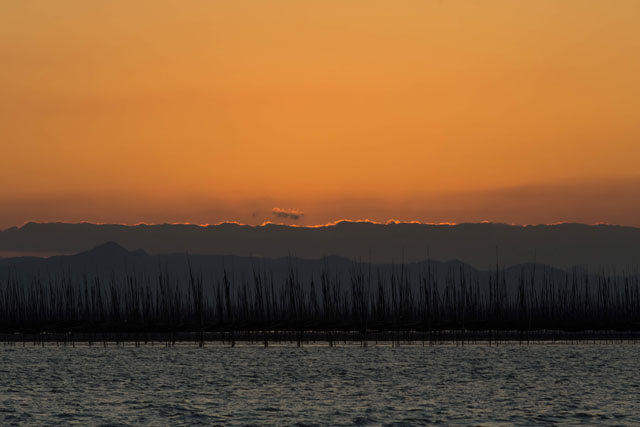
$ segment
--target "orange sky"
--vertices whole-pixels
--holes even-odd
[[[269,221],[312,225],[343,218],[385,220],[391,218],[429,222],[486,220],[522,223],[573,221],[640,225],[640,117],[640,1],[625,1],[342,1],[176,1],[42,1],[1,1],[0,10],[0,229],[27,221],[170,222],[215,223],[226,219],[255,224]],[[295,220],[274,214],[274,208],[304,213]]]

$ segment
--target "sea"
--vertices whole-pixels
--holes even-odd
[[[73,345],[0,345],[0,425],[246,425],[392,425],[640,425],[640,343],[598,343],[566,344],[552,343],[487,345],[423,345],[419,343],[396,346],[381,344],[363,347],[357,343],[332,346],[325,344],[296,346],[287,344],[263,346],[238,343],[235,347],[209,342],[202,348],[190,343],[167,346],[161,343],[140,345],[90,345],[77,343]]]

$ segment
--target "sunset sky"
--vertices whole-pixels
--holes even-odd
[[[0,229],[33,221],[81,221],[132,223],[237,221],[256,225],[268,221],[305,225],[325,223],[345,218],[434,222],[496,221],[521,224],[567,221],[640,225],[640,1],[525,1],[373,0],[85,1],[0,1]]]

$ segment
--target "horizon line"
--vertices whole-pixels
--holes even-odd
[[[638,226],[618,224],[602,222],[588,223],[584,223],[572,221],[559,221],[551,223],[537,223],[521,224],[487,220],[462,222],[428,222],[416,220],[403,220],[389,219],[385,221],[377,221],[368,219],[347,219],[345,218],[321,224],[299,225],[301,224],[289,224],[282,222],[266,221],[259,224],[250,224],[232,220],[222,221],[215,223],[196,223],[187,221],[183,222],[147,222],[143,221],[134,223],[79,221],[25,221],[21,226],[12,226],[4,229],[0,229],[0,232],[7,231],[13,229],[22,229],[27,226],[34,224],[41,225],[51,225],[55,224],[74,225],[117,226],[129,227],[146,226],[150,227],[168,225],[181,226],[192,226],[204,228],[226,225],[234,225],[244,227],[257,228],[269,226],[277,226],[293,228],[306,228],[311,229],[337,226],[337,225],[346,223],[353,224],[392,225],[400,225],[407,224],[449,227],[453,227],[463,225],[500,225],[525,228],[529,227],[569,225],[582,225],[591,227],[602,226],[633,228],[640,228]]]

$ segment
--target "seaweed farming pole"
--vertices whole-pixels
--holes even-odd
[[[231,297],[231,287],[227,272],[225,268],[224,273],[223,281],[224,285],[224,290],[226,302],[227,313],[229,328],[229,339],[231,347],[235,347],[234,324],[234,312]]]
[[[188,266],[191,295],[192,302],[198,328],[198,342],[200,347],[204,347],[204,316],[203,307],[204,303],[202,274],[201,274],[195,279],[189,257],[187,253],[187,258]]]
[[[163,270],[155,282],[132,274],[124,277],[109,276],[105,283],[98,274],[92,279],[87,274],[78,279],[68,272],[43,282],[38,276],[28,279],[13,274],[0,282],[0,334],[22,333],[14,341],[27,340],[39,343],[58,339],[61,344],[73,345],[79,336],[88,337],[89,342],[132,339],[138,344],[152,336],[163,336],[167,345],[173,345],[179,337],[191,336],[200,345],[204,345],[206,334],[214,333],[234,346],[238,338],[261,341],[267,347],[270,339],[295,341],[300,346],[311,337],[322,336],[331,344],[353,338],[365,346],[369,339],[390,340],[393,346],[420,338],[431,343],[450,339],[462,345],[485,335],[491,345],[513,339],[523,343],[542,338],[565,340],[588,336],[590,340],[635,339],[640,328],[640,283],[637,271],[589,273],[576,269],[561,273],[545,270],[539,274],[535,263],[509,275],[498,265],[481,286],[479,277],[463,266],[450,267],[445,275],[435,273],[431,263],[427,264],[427,274],[412,278],[404,266],[391,265],[391,269],[372,274],[372,266],[359,263],[353,267],[348,283],[342,288],[341,275],[324,269],[318,283],[311,274],[306,281],[292,265],[286,276],[276,280],[272,274],[254,272],[253,285],[245,280],[235,283],[226,270],[206,288],[203,276],[190,269],[185,282]]]

